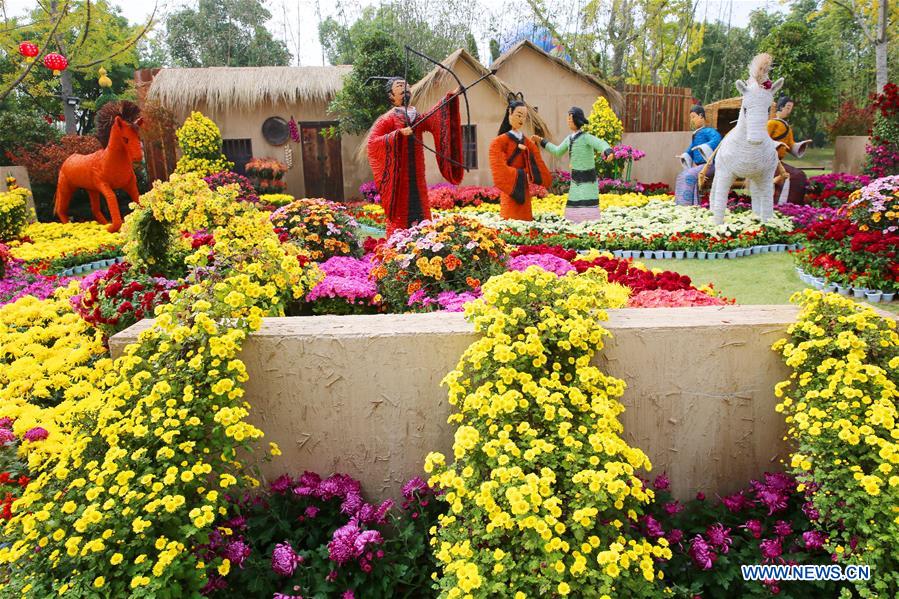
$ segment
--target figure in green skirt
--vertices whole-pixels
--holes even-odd
[[[612,156],[611,147],[607,142],[581,130],[588,123],[582,108],[572,107],[568,113],[568,125],[572,132],[557,146],[536,135],[530,139],[558,158],[568,151],[571,171],[571,183],[565,210],[565,217],[572,222],[581,222],[591,220],[599,220],[600,214],[597,179],[595,163],[595,152],[602,152],[605,160],[610,160]]]

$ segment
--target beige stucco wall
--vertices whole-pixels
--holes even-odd
[[[833,172],[843,172],[853,174],[861,174],[863,169],[866,157],[865,148],[869,141],[868,136],[838,136],[835,141],[835,146],[833,168]]]
[[[496,75],[516,91],[521,91],[530,105],[535,106],[550,128],[547,134],[551,141],[558,143],[562,138],[570,133],[567,123],[568,110],[573,106],[581,107],[587,116],[591,114],[592,106],[600,94],[600,90],[592,84],[527,47],[524,47],[501,62]],[[568,170],[568,156],[556,158],[545,152],[544,157],[551,169],[556,168]]]
[[[672,132],[628,133],[623,134],[622,143],[632,146],[645,152],[646,156],[633,164],[632,179],[646,183],[657,182],[661,181],[669,185],[673,191],[676,178],[682,169],[680,161],[676,157],[685,151],[691,142],[691,131]]]
[[[31,190],[30,181],[26,167],[18,166],[0,166],[0,191],[4,192],[8,190],[6,179],[7,176],[12,176],[16,178],[16,185]],[[35,208],[33,198],[30,194],[27,200],[27,204],[33,211]]]
[[[470,185],[489,186],[493,184],[489,161],[489,145],[496,136],[504,115],[506,104],[493,87],[484,81],[467,91],[470,109],[471,124],[476,125],[478,161],[477,168],[466,171],[461,185]],[[453,81],[445,84],[443,88],[436,88],[417,101],[417,109],[423,113],[428,111],[445,97],[445,95],[455,89],[456,85]],[[431,185],[444,181],[438,169],[436,156],[425,149],[425,158],[427,182]],[[453,69],[466,86],[482,76],[467,64],[460,60],[453,65]],[[464,99],[460,99],[460,109],[462,125],[468,124]],[[430,134],[425,134],[423,142],[433,149],[434,141]],[[533,134],[532,130],[525,128],[526,134]]]
[[[327,113],[327,102],[307,102],[290,105],[285,103],[277,104],[260,104],[252,109],[234,108],[212,110],[203,103],[195,108],[213,120],[219,126],[223,139],[246,138],[251,140],[253,157],[270,157],[285,162],[285,148],[289,144],[293,152],[293,166],[284,177],[287,183],[287,192],[297,197],[304,197],[306,193],[303,174],[302,149],[299,144],[291,142],[282,146],[274,146],[267,142],[262,134],[262,124],[269,117],[278,116],[288,121],[293,116],[298,123],[335,120],[333,116]],[[358,197],[358,186],[370,178],[370,170],[354,160],[353,154],[361,141],[361,136],[343,136],[341,140],[341,148],[343,163],[344,195],[346,199]],[[183,120],[190,111],[176,116]]]
[[[454,429],[445,422],[451,410],[440,382],[476,336],[460,314],[429,314],[268,318],[260,331],[249,337],[242,354],[250,376],[245,395],[252,408],[250,420],[266,432],[266,441],[277,441],[285,455],[261,467],[269,478],[288,471],[346,472],[360,479],[371,498],[396,497],[405,480],[420,473],[425,454],[436,449],[450,455]],[[771,347],[798,315],[793,306],[729,306],[694,308],[626,309],[611,311],[607,327],[613,336],[595,362],[605,371],[628,382],[623,402],[627,409],[622,418],[627,441],[642,448],[652,460],[654,473],[669,472],[676,497],[687,498],[700,489],[708,493],[728,493],[767,470],[778,470],[785,453],[783,418],[774,411],[773,386],[789,372]],[[149,323],[144,321],[111,338],[111,350],[116,357]]]

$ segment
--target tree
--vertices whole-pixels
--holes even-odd
[[[692,67],[687,69],[677,84],[691,88],[693,95],[703,103],[707,103],[733,96],[735,92],[733,85],[735,80],[739,78],[745,79],[747,66],[756,52],[756,45],[753,41],[750,28],[731,27],[719,22],[705,24],[702,46]]]
[[[652,82],[670,85],[689,64],[701,44],[701,29],[694,26],[693,14],[696,3],[692,0],[591,0],[582,5],[578,2],[546,2],[542,0],[527,0],[534,17],[540,25],[547,28],[576,66],[589,73],[608,78],[620,89],[626,81]],[[571,14],[577,16],[572,22]]]
[[[259,0],[199,0],[197,8],[185,8],[169,16],[166,21],[165,41],[173,65],[184,67],[243,66],[287,66],[292,58],[285,43],[275,39],[265,25],[272,16]]]
[[[761,43],[759,51],[771,53],[774,58],[775,68],[772,77],[781,77],[785,79],[783,93],[795,100],[796,110],[793,120],[809,136],[817,130],[819,114],[831,108],[833,101],[833,81],[829,53],[825,44],[804,22],[788,21],[774,29]]]
[[[68,135],[86,131],[92,126],[93,102],[102,94],[97,82],[97,68],[103,65],[113,82],[113,93],[120,94],[127,91],[137,60],[136,43],[146,34],[152,23],[152,17],[144,26],[131,26],[116,7],[110,6],[107,0],[49,0],[39,4],[24,21],[10,20],[0,35],[0,47],[8,57],[19,57],[17,45],[23,41],[30,40],[38,44],[42,51],[35,61],[18,64],[8,59],[0,76],[0,101],[14,93],[28,96],[43,110],[52,115],[64,113]],[[58,78],[40,64],[42,57],[51,52],[58,52],[67,58],[69,66]],[[80,102],[80,110],[75,109]]]
[[[374,122],[388,108],[388,100],[383,81],[377,80],[369,82],[368,78],[396,75],[404,72],[405,63],[404,51],[391,35],[377,30],[362,35],[353,42],[357,53],[353,70],[344,80],[344,85],[332,101],[328,110],[340,119],[339,124],[332,134],[344,133],[359,134],[368,130]],[[417,62],[413,62],[408,65],[407,79],[410,85],[422,76]]]
[[[501,54],[500,49],[500,45],[497,39],[491,38],[489,42],[489,46],[491,61],[495,61]]]
[[[359,18],[349,25],[332,17],[325,19],[319,26],[319,39],[331,64],[355,64],[359,54],[359,39],[377,31],[385,33],[393,39],[401,49],[408,45],[440,61],[457,49],[464,47],[477,53],[476,44],[468,23],[459,19],[459,15],[465,14],[463,9],[448,13],[434,12],[426,0],[411,0],[404,2],[387,2],[378,7],[368,7],[363,10]]]
[[[43,143],[49,140],[55,140],[59,135],[58,130],[48,122],[48,117],[25,96],[15,96],[0,102],[0,166],[12,164],[12,152],[18,148],[23,147],[30,149],[35,145]]]
[[[896,31],[899,26],[899,3],[885,0],[824,0],[823,10],[839,10],[844,11],[854,19],[864,37],[874,49],[875,55],[875,67],[877,91],[882,93],[885,86],[889,79],[888,50],[889,40],[896,37]]]

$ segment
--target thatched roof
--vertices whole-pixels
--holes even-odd
[[[594,85],[608,101],[612,109],[618,114],[622,114],[624,107],[624,97],[610,85],[595,77],[576,68],[566,60],[549,54],[529,40],[524,39],[518,42],[495,60],[490,67],[499,70],[503,63],[507,62],[514,56],[524,49],[528,49],[555,63],[575,76]]]
[[[456,87],[456,81],[443,69],[436,67],[410,88],[413,103],[418,99],[425,98],[436,87],[442,90],[450,91]],[[468,52],[464,49],[460,48],[449,55],[441,64],[455,70],[456,63],[460,61],[464,63],[476,72],[478,76],[485,75],[491,71],[485,67]],[[496,76],[492,75],[479,85],[488,85],[505,101],[508,94],[516,91]],[[532,129],[541,128],[546,132],[550,132],[549,126],[539,114],[529,106],[527,125]],[[467,84],[471,82],[462,82]]]
[[[348,65],[336,66],[262,67],[165,68],[161,70],[154,78],[148,94],[149,99],[157,101],[172,110],[190,110],[203,102],[210,110],[253,107],[261,103],[294,103],[308,101],[329,101],[343,85],[343,79],[353,68]]]
[[[412,105],[427,97],[432,90],[439,89],[441,93],[453,91],[458,84],[445,69],[435,67],[409,89],[412,95],[411,101]],[[485,67],[465,49],[459,48],[442,61],[443,65],[454,71],[458,61],[466,64],[479,76],[487,74],[491,71]],[[505,102],[508,94],[514,91],[510,86],[493,74],[477,85],[487,85],[493,89],[501,100]],[[533,131],[540,127],[547,135],[551,135],[551,129],[538,112],[529,106],[527,124]],[[367,155],[367,141],[370,134],[370,129],[356,153],[356,158],[362,160]],[[460,100],[462,113],[462,119],[465,120],[464,105],[464,100]],[[501,120],[502,115],[498,113],[497,118]],[[462,80],[466,85],[472,82]]]
[[[725,109],[740,108],[742,103],[743,97],[741,96],[736,96],[736,97],[724,99],[704,105],[706,112],[710,109]]]

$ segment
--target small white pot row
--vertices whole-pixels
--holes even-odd
[[[740,248],[736,248],[720,252],[673,250],[614,250],[610,252],[618,258],[668,259],[694,259],[703,260],[732,259],[752,255],[781,252],[797,249],[801,246],[797,244],[770,244],[772,245],[755,246]]]
[[[896,293],[864,288],[858,288],[847,286],[843,286],[833,282],[828,281],[822,277],[816,277],[803,271],[800,267],[796,267],[796,271],[803,283],[820,290],[827,292],[835,292],[844,296],[851,296],[861,299],[867,299],[870,303],[890,302],[895,300]]]
[[[60,272],[57,276],[71,276],[79,274],[86,274],[98,269],[107,268],[116,263],[120,263],[124,261],[123,257],[120,256],[115,258],[105,259],[92,262],[67,268]]]

